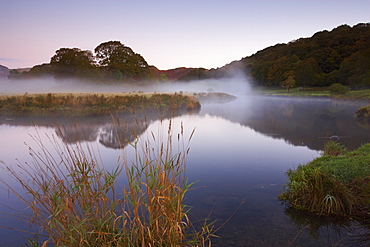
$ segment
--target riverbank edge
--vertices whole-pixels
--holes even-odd
[[[346,100],[365,100],[370,102],[370,89],[351,90],[344,94],[337,94],[331,93],[327,87],[322,87],[304,88],[298,87],[300,88],[294,88],[290,89],[290,92],[286,92],[288,91],[279,87],[257,87],[252,89],[252,93],[250,94],[257,95],[269,96],[290,97],[315,98],[328,98]]]
[[[369,219],[370,205],[369,197],[370,180],[369,178],[370,170],[367,165],[370,155],[370,143],[365,144],[354,150],[348,150],[342,145],[333,141],[329,141],[325,146],[324,150],[321,156],[305,164],[300,165],[294,169],[288,169],[286,173],[288,180],[284,186],[284,191],[279,195],[279,199],[284,202],[289,206],[299,210],[303,210],[321,215],[334,215],[344,217],[348,217],[359,220]],[[351,169],[348,168],[351,163]]]
[[[125,113],[148,112],[176,110],[181,110],[190,111],[199,110],[201,106],[199,100],[195,97],[190,95],[178,93],[163,93],[126,92],[122,93],[60,93],[22,94],[0,95],[0,115],[15,116],[19,115],[38,116],[90,116],[117,113]]]

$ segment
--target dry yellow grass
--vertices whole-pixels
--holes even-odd
[[[4,95],[0,96],[0,113],[10,115],[54,115],[82,116],[108,114],[119,112],[158,111],[177,110],[182,109],[191,110],[200,109],[200,102],[194,97],[187,95],[172,93],[82,93],[48,93],[46,94],[33,94],[11,95]]]

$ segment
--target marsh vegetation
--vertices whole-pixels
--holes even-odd
[[[152,133],[146,138],[138,138],[133,142],[129,143],[135,150],[134,157],[128,157],[124,154],[118,158],[118,165],[112,170],[108,170],[99,164],[99,160],[91,146],[78,143],[71,145],[59,142],[55,136],[49,136],[48,140],[53,144],[54,150],[47,150],[39,135],[33,137],[36,148],[29,146],[30,154],[33,160],[32,164],[20,164],[15,168],[11,166],[6,166],[7,173],[21,185],[22,191],[18,191],[2,178],[1,181],[10,193],[17,196],[30,210],[15,212],[12,216],[38,226],[39,231],[34,234],[48,238],[40,243],[36,241],[29,241],[35,246],[47,246],[49,242],[54,246],[118,246],[208,246],[213,232],[213,225],[205,219],[202,226],[196,228],[189,219],[188,215],[190,208],[183,203],[185,195],[192,185],[187,182],[186,173],[186,157],[189,150],[188,144],[194,133],[194,129],[189,137],[184,137],[182,125],[180,133],[173,133],[171,120],[166,133]],[[122,179],[121,173],[126,176],[127,183],[121,189],[117,185],[118,180]]]
[[[140,112],[167,111],[183,109],[191,111],[201,108],[198,100],[188,95],[184,95],[175,93],[171,94],[159,94],[153,93],[149,94],[139,93],[59,93],[37,94],[25,94],[21,95],[8,95],[0,96],[0,113],[8,115],[22,115],[45,116],[86,116],[107,114],[111,114],[119,112]]]
[[[286,171],[295,168],[296,164],[305,164],[319,156],[323,146],[332,136],[337,135],[341,144],[351,150],[357,149],[361,144],[370,142],[367,128],[355,121],[354,112],[364,103],[322,98],[272,97],[252,96],[244,98],[240,97],[224,104],[204,104],[197,114],[190,113],[174,116],[172,127],[174,131],[173,137],[177,140],[175,133],[180,133],[179,126],[183,121],[185,144],[195,126],[196,132],[190,144],[191,149],[186,159],[186,176],[188,184],[197,183],[186,191],[183,204],[192,208],[185,213],[197,231],[203,227],[201,219],[217,220],[213,229],[218,229],[221,224],[226,221],[241,202],[245,201],[226,225],[215,233],[220,238],[212,238],[212,245],[221,246],[259,246],[263,247],[296,245],[307,246],[332,246],[341,241],[338,246],[360,246],[348,243],[356,238],[366,240],[362,233],[367,233],[368,227],[364,225],[359,226],[356,222],[348,218],[345,225],[340,225],[326,217],[314,217],[303,210],[296,210],[283,206],[277,197],[281,191],[281,185],[287,182]],[[99,152],[95,153],[99,161],[98,166],[101,170],[112,174],[116,170],[117,157],[135,157],[134,146],[136,140],[146,139],[159,130],[166,136],[169,116],[164,119],[154,115],[140,116],[135,118],[128,114],[119,115],[121,126],[114,127],[111,115],[106,115],[74,118],[68,122],[66,118],[56,118],[63,127],[60,132],[55,126],[55,118],[33,118],[13,116],[9,119],[0,116],[0,130],[1,160],[15,170],[19,169],[14,163],[14,158],[27,162],[29,167],[33,167],[33,163],[28,154],[28,148],[22,144],[27,142],[35,151],[39,149],[29,135],[36,136],[35,124],[44,145],[54,157],[58,157],[49,139],[41,137],[46,133],[71,147],[79,143],[82,147],[86,144],[98,147]],[[0,235],[1,243],[6,246],[20,246],[24,236],[32,239],[32,235],[1,228]],[[7,207],[0,205],[1,212],[11,213],[10,208],[24,212],[25,207],[7,191],[0,190],[2,201]],[[122,199],[123,189],[129,186],[126,175],[126,170],[122,169],[115,185],[115,195]],[[30,231],[27,223],[19,225],[4,217],[1,224],[15,228],[20,225],[21,229]],[[19,184],[2,171],[2,178],[20,192]],[[182,153],[182,149],[177,149],[177,141],[173,141],[173,154]],[[156,135],[156,140],[151,147],[157,148],[156,143],[161,143]],[[136,122],[146,124],[134,129]],[[310,234],[314,230],[318,233],[311,238]],[[188,233],[192,233],[192,228],[188,228]],[[41,239],[40,244],[49,239]],[[37,228],[32,231],[38,233]]]
[[[340,144],[330,140],[325,146],[322,156],[304,165],[300,165],[295,169],[288,169],[287,174],[289,179],[285,186],[285,191],[280,195],[280,199],[287,201],[289,205],[297,209],[301,209],[316,213],[320,215],[336,215],[361,218],[368,218],[368,214],[370,207],[370,203],[369,199],[370,193],[370,168],[369,164],[370,158],[370,144],[366,144],[353,151],[348,151]]]

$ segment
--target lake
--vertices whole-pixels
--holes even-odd
[[[233,101],[221,103],[211,102],[203,102],[200,112],[178,114],[172,118],[175,133],[179,132],[182,123],[187,137],[195,127],[195,133],[189,144],[190,150],[188,155],[186,176],[190,182],[196,182],[192,189],[186,195],[185,204],[191,206],[190,216],[195,219],[202,219],[209,216],[213,220],[217,220],[216,227],[223,225],[216,233],[219,237],[213,239],[213,246],[370,246],[370,232],[366,227],[356,222],[343,219],[330,219],[291,210],[281,203],[277,198],[287,178],[285,172],[289,169],[294,169],[297,165],[306,163],[319,156],[324,145],[333,136],[339,137],[339,141],[350,150],[370,141],[369,126],[364,123],[357,122],[354,116],[357,109],[366,103],[317,98],[290,98],[244,95]],[[124,153],[129,156],[132,152],[129,145],[122,147],[112,135],[114,127],[111,116],[73,119],[32,119],[25,117],[2,117],[0,119],[0,160],[8,165],[27,162],[32,164],[27,146],[23,143],[33,146],[32,136],[39,135],[46,147],[51,149],[52,145],[45,135],[54,136],[61,141],[69,143],[82,142],[93,146],[98,152],[103,164],[109,169],[116,166],[118,157]],[[136,127],[132,124],[136,120],[131,116],[120,116],[120,122],[126,122],[126,127],[144,137],[154,133],[166,133],[168,127],[169,115],[162,119],[154,114],[148,114],[145,118],[146,124]],[[23,236],[31,236],[24,233],[0,227],[0,246],[19,246],[26,241]],[[22,203],[3,189],[0,193],[2,205],[1,212],[12,212],[8,207],[22,209]],[[28,225],[3,216],[0,225],[28,230]],[[5,170],[0,170],[2,178],[18,189],[19,185],[13,184]],[[56,123],[61,127],[63,135],[58,135]],[[133,136],[122,133],[127,140],[134,140]],[[76,137],[75,132],[85,133]]]

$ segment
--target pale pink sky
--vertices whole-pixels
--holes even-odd
[[[99,0],[2,0],[0,4],[0,64],[12,68],[31,67],[38,64],[48,63],[57,49],[64,47],[76,47],[93,51],[96,46],[105,41],[118,40],[143,56],[149,64],[156,66],[160,69],[167,69],[179,67],[194,67],[215,68],[253,54],[262,49],[278,43],[285,43],[301,37],[311,37],[316,31],[329,30],[343,24],[353,25],[370,22],[370,0],[364,0],[258,0],[151,0],[109,0],[103,1]]]

